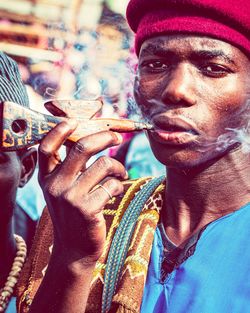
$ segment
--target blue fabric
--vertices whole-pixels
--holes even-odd
[[[19,188],[17,192],[17,194],[16,201],[19,205],[28,215],[33,221],[37,221],[40,218],[42,211],[46,204],[44,199],[43,194],[38,182],[38,169],[36,168],[34,173],[30,180],[23,188]]]
[[[158,161],[155,157],[152,151],[148,140],[144,132],[140,132],[132,140],[127,153],[125,165],[131,179],[135,179],[135,178],[151,176],[156,177],[166,174],[166,170],[165,166]]]
[[[160,281],[161,262],[163,254],[163,245],[159,229],[157,229],[155,234],[147,278],[141,308],[141,312],[146,313],[215,313],[243,313],[250,312],[250,220],[250,203],[237,211],[221,218],[209,224],[202,234],[197,244],[194,254],[185,261],[167,277],[163,284]]]
[[[16,298],[14,297],[13,296],[10,300],[10,301],[5,313],[15,313],[17,312],[16,307]]]
[[[38,221],[46,204],[41,187],[40,186],[38,180],[38,167],[36,167],[34,172],[31,178],[26,185],[22,188],[18,188],[17,193],[16,201],[17,203],[33,221]],[[66,151],[65,147],[61,147],[59,151],[60,156],[62,160],[64,159],[66,155]]]

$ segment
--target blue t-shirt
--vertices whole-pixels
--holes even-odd
[[[162,283],[161,280],[161,265],[163,258],[163,244],[161,234],[157,227],[154,239],[146,283],[141,308],[141,312],[146,313],[235,313],[243,313],[250,312],[250,203],[235,212],[227,215],[216,220],[209,224],[201,234],[191,255],[168,275]]]

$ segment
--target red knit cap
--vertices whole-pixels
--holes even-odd
[[[142,43],[148,38],[162,34],[177,33],[182,33],[202,35],[222,40],[232,44],[240,49],[250,57],[250,0],[130,0],[127,9],[127,20],[132,30],[136,33],[135,42],[135,49],[138,56]]]

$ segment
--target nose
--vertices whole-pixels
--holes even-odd
[[[194,74],[188,64],[180,64],[174,68],[165,80],[165,84],[164,89],[162,93],[162,99],[163,103],[165,103],[169,105],[174,104],[179,104],[187,106],[191,106],[196,103],[195,84],[195,79]]]

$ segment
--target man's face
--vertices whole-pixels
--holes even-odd
[[[0,212],[0,218],[8,219],[13,213],[12,211],[14,207],[16,196],[16,192],[19,185],[21,174],[21,162],[19,157],[18,157],[16,152],[0,152],[0,195],[1,199]]]
[[[139,59],[138,75],[135,81],[135,97],[144,117],[154,124],[156,131],[150,131],[148,135],[153,152],[160,161],[168,166],[186,168],[195,166],[218,157],[230,147],[219,147],[217,138],[228,132],[228,128],[236,128],[243,126],[246,109],[247,93],[250,97],[250,82],[249,78],[250,62],[244,53],[227,43],[206,37],[182,35],[165,35],[152,38],[144,42],[141,48]]]

